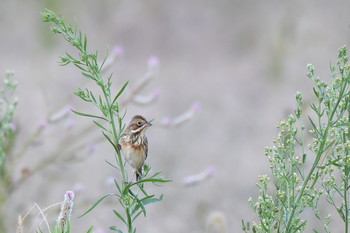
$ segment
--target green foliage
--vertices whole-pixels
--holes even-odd
[[[307,117],[310,130],[307,132],[303,122],[303,102],[301,92],[296,93],[297,108],[296,112],[276,126],[280,130],[277,136],[273,141],[275,146],[266,148],[265,152],[272,172],[272,176],[260,176],[257,185],[259,192],[259,198],[255,202],[250,198],[248,202],[254,210],[259,220],[258,222],[248,223],[242,222],[242,229],[246,232],[283,232],[288,233],[305,231],[307,224],[307,219],[302,219],[301,214],[306,208],[311,208],[323,226],[325,232],[329,232],[330,215],[322,216],[318,208],[319,199],[325,198],[337,211],[344,224],[344,232],[349,233],[349,214],[350,210],[349,201],[350,157],[350,134],[349,130],[350,122],[350,69],[346,48],[344,45],[339,51],[337,63],[331,66],[331,80],[329,84],[314,76],[315,68],[311,65],[307,65],[308,72],[306,76],[314,82],[313,92],[317,101],[309,105],[312,111]],[[306,138],[312,138],[312,143],[305,145]]]
[[[102,197],[93,204],[82,216],[90,212],[107,197],[116,197],[124,212],[123,214],[117,210],[113,211],[120,223],[125,225],[128,233],[133,233],[137,231],[133,225],[134,221],[142,214],[146,217],[146,205],[155,202],[162,201],[162,195],[158,198],[153,195],[147,193],[142,184],[145,183],[162,183],[170,181],[161,177],[159,172],[149,176],[150,171],[150,167],[145,165],[145,171],[143,177],[138,182],[129,182],[127,178],[128,177],[118,144],[118,142],[124,130],[123,115],[118,102],[119,98],[127,87],[128,81],[123,85],[116,94],[112,94],[111,88],[112,84],[112,76],[105,78],[102,73],[107,56],[105,56],[100,64],[99,59],[99,52],[90,53],[87,49],[87,37],[78,30],[65,23],[63,18],[54,14],[51,10],[46,10],[41,14],[43,22],[49,22],[53,23],[51,31],[58,34],[61,34],[68,43],[75,47],[78,53],[76,57],[70,54],[66,53],[60,59],[62,65],[74,64],[81,71],[83,76],[88,79],[92,80],[100,89],[100,94],[86,88],[80,88],[74,93],[84,101],[92,104],[99,110],[99,114],[84,113],[74,110],[73,112],[81,116],[92,118],[95,125],[101,130],[104,137],[112,146],[114,150],[116,166],[107,162],[120,173],[121,180],[115,179],[116,192],[107,194]],[[123,232],[120,226],[111,226],[110,229],[119,232]]]
[[[1,131],[0,138],[0,176],[3,176],[5,167],[4,165],[6,160],[6,155],[10,149],[13,136],[13,129],[11,126],[14,111],[18,102],[17,98],[12,96],[17,86],[17,82],[13,80],[13,72],[7,71],[4,81],[4,87],[0,89],[0,127]]]
[[[0,152],[0,232],[5,231],[5,223],[3,215],[4,204],[8,196],[8,189],[10,181],[8,168],[8,164],[11,159],[10,157],[10,153],[15,140],[15,136],[14,129],[15,125],[13,122],[13,117],[15,109],[18,103],[18,99],[13,96],[17,86],[17,82],[13,80],[14,73],[10,71],[7,71],[4,79],[3,86],[0,87]]]

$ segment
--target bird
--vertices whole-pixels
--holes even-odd
[[[144,132],[152,125],[149,120],[148,122],[142,115],[135,115],[131,120],[125,130],[120,139],[120,145],[122,154],[124,158],[131,166],[133,169],[135,175],[136,173],[136,181],[140,180],[142,176],[142,168],[148,154],[148,140]]]

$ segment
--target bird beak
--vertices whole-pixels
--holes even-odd
[[[146,123],[146,127],[148,127],[152,126],[152,123],[151,122],[155,119],[153,119],[147,122]]]

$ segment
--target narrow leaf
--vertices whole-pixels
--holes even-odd
[[[116,179],[114,179],[115,186],[116,186],[120,194],[121,193],[122,193],[121,189]]]
[[[316,106],[316,105],[312,103],[313,104],[310,104],[311,109],[313,109],[315,113],[319,116],[321,115],[319,110]]]
[[[93,228],[93,226],[91,226],[86,233],[91,233]]]
[[[91,91],[89,90],[87,90],[90,95],[93,102],[94,103],[97,105],[97,102],[95,97]]]
[[[123,231],[122,231],[118,228],[115,226],[110,226],[109,229],[113,231],[115,231],[119,233],[123,233]]]
[[[320,134],[315,124],[312,119],[308,116],[309,120],[312,125],[313,129],[318,133],[316,134]]]
[[[86,214],[90,212],[102,201],[107,197],[108,197],[112,195],[117,195],[114,193],[109,193],[105,195],[96,201],[87,211],[82,214],[83,215],[78,216],[78,218],[85,216]]]
[[[304,153],[302,157],[302,163],[305,164],[306,160],[307,154]]]
[[[85,72],[82,72],[82,75],[87,78],[94,80],[96,79],[91,75]]]
[[[132,194],[132,192],[129,192],[133,197],[136,201],[138,205],[137,204],[133,210],[132,209],[131,215],[133,215],[140,207],[142,211],[145,217],[146,217],[146,210],[143,204],[138,198],[136,195]]]
[[[99,71],[101,71],[108,57],[108,50],[107,53],[102,62],[99,69],[101,70]]]
[[[88,36],[84,35],[84,40],[83,45],[85,52],[87,48],[87,37]]]
[[[106,128],[99,123],[97,121],[93,120],[94,123],[103,130],[109,132]]]
[[[115,210],[113,210],[114,213],[123,223],[127,224],[125,220],[121,215],[120,213]]]
[[[81,64],[75,63],[73,64],[78,68],[83,71],[82,73],[85,77],[84,72],[89,72],[84,68],[82,67],[84,66],[79,65]]]
[[[350,127],[350,122],[343,122],[335,125],[338,127],[342,127],[343,126]]]
[[[137,217],[142,213],[142,210],[141,210],[132,218],[132,222],[134,222]]]
[[[163,194],[158,198],[147,198],[142,200],[143,205],[147,205],[152,203],[159,202],[163,200]]]
[[[127,81],[122,87],[114,98],[112,102],[112,106],[114,104],[119,97],[124,91],[127,86],[129,81]]]
[[[110,138],[109,136],[104,133],[104,131],[102,131],[102,133],[104,136],[110,143],[114,148],[116,151],[117,149],[117,147],[116,146]]]
[[[119,171],[119,168],[114,165],[110,162],[106,160],[104,161],[114,168],[118,169]]]
[[[107,121],[108,120],[103,117],[90,114],[78,112],[74,110],[70,110],[73,112],[78,115],[85,116],[86,117],[90,117],[100,119]]]

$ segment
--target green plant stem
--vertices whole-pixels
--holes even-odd
[[[348,211],[349,213],[348,206],[348,196],[347,198],[348,192],[348,175],[345,176],[344,187],[344,200],[345,220],[344,218],[345,226],[345,233],[348,233]],[[347,171],[344,172],[347,173]]]
[[[344,187],[344,193],[345,211],[345,232],[348,233],[349,231],[349,220],[348,222],[349,214],[349,206],[348,199],[349,181],[349,167],[347,167]],[[350,106],[348,106],[348,122],[350,122]],[[347,150],[346,148],[346,154],[350,153],[349,152],[348,148]],[[348,131],[348,136],[350,135],[350,131]]]
[[[302,187],[298,195],[295,203],[299,203],[301,199],[304,194],[306,187],[319,163],[321,157],[324,151],[323,151],[326,144],[328,133],[332,123],[333,123],[332,120],[341,100],[342,99],[347,85],[347,81],[350,77],[350,72],[347,77],[343,77],[342,83],[343,85],[339,93],[338,99],[328,119],[327,125],[324,132],[323,133],[322,141],[319,148],[318,152],[314,161],[312,167],[309,172],[303,183]],[[291,226],[292,222],[296,209],[299,206],[294,206],[290,215],[287,223],[286,230],[287,233],[291,233]],[[345,222],[347,222],[347,219],[345,219]]]
[[[122,177],[122,187],[124,187],[124,186],[127,181],[125,169],[122,162],[122,159],[120,151],[118,148],[118,142],[119,136],[118,136],[114,118],[111,101],[110,95],[107,93],[106,92],[103,87],[104,86],[103,82],[101,87],[103,91],[104,97],[109,110],[109,121],[112,127],[113,142],[116,147],[117,158],[119,165]]]
[[[125,210],[125,211],[127,215],[127,221],[128,233],[133,233],[132,225],[132,221],[130,212],[130,208],[128,206]]]

